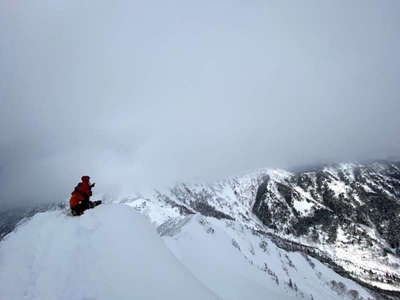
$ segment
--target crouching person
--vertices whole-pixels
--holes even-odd
[[[95,201],[93,202],[89,200],[92,195],[92,189],[95,185],[95,183],[91,184],[89,176],[81,176],[81,182],[76,186],[74,190],[71,194],[70,202],[70,206],[72,215],[77,216],[83,215],[84,210],[89,209],[101,204],[101,201]]]

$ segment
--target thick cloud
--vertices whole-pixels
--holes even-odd
[[[290,167],[321,162],[358,160],[396,156],[400,149],[399,86],[400,74],[400,4],[396,1],[307,1],[300,4],[289,1],[103,1],[19,1],[3,0],[0,5],[0,200],[2,204],[65,200],[81,174],[90,174],[98,182],[97,191],[111,193],[140,191],[171,184],[177,181],[208,181],[259,167]]]

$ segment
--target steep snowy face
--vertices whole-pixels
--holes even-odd
[[[159,227],[159,231],[170,249],[176,256],[193,274],[216,294],[225,300],[294,299],[313,299],[317,300],[338,299],[375,299],[375,296],[356,283],[337,274],[317,260],[301,252],[288,251],[278,247],[271,237],[251,229],[237,221],[207,217],[197,214],[178,221],[176,219],[165,223]]]
[[[171,219],[199,213],[205,216],[221,219],[236,220],[242,222],[251,227],[260,229],[264,226],[254,216],[252,212],[252,207],[255,200],[258,187],[269,175],[280,176],[285,175],[286,172],[274,170],[261,170],[254,173],[239,177],[235,177],[213,184],[179,184],[167,191],[162,193],[158,192],[154,195],[147,197],[140,196],[125,198],[122,202],[132,206],[149,217],[151,221],[159,225]]]
[[[382,289],[400,291],[400,163],[379,162],[366,165],[354,164],[343,164],[312,171],[291,174],[285,178],[268,177],[259,187],[252,211],[265,225],[276,233],[287,238],[318,249],[324,254],[332,258],[354,278]]]
[[[125,205],[103,205],[87,212],[79,218],[67,216],[62,210],[37,214],[4,238],[0,245],[0,299],[9,300],[83,299],[87,300],[132,299],[218,299],[214,294],[192,275],[167,248],[153,226],[143,217]]]
[[[391,248],[400,248],[400,223],[399,219],[400,209],[400,163],[375,163],[368,165],[343,164],[333,167],[327,167],[320,170],[291,174],[285,178],[269,177],[260,185],[254,206],[253,211],[268,227],[296,235],[305,235],[310,228],[323,227],[323,231],[328,233],[327,241],[334,242],[337,238],[338,230],[340,226],[348,227],[354,224],[376,227],[377,231],[388,243]]]

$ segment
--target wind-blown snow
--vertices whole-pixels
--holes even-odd
[[[0,244],[0,299],[9,300],[64,300],[103,300],[116,299],[120,300],[137,299],[183,299],[218,299],[183,266],[167,248],[150,223],[142,216],[126,205],[103,205],[86,212],[82,217],[71,217],[60,211],[47,212],[38,214],[4,239]]]

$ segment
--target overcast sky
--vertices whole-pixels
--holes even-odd
[[[326,1],[160,0],[138,1],[70,0],[48,1],[0,0],[0,200],[2,204],[66,200],[81,175],[90,175],[97,182],[96,191],[114,194],[135,192],[166,186],[178,181],[210,181],[262,167],[290,168],[295,166],[325,162],[360,160],[398,156],[400,148],[400,1]]]

